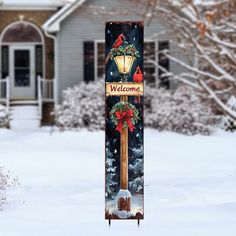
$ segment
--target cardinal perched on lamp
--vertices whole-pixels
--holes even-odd
[[[113,42],[112,49],[114,48],[118,48],[124,43],[125,37],[123,33],[119,35],[114,43]],[[107,56],[105,60],[105,64],[107,64],[109,60],[112,56],[112,52],[110,51]]]
[[[143,74],[139,66],[136,68],[136,70],[133,76],[133,81],[136,83],[141,83],[143,80]],[[140,96],[137,96],[137,98],[135,98],[135,103],[140,103]]]
[[[105,60],[105,64],[107,64],[110,59],[113,59],[118,56],[122,56],[126,55],[127,56],[131,56],[135,58],[137,58],[139,57],[139,53],[137,49],[135,48],[134,44],[130,44],[126,41],[126,37],[123,33],[119,35],[113,44],[111,49],[109,53],[107,55]],[[125,73],[129,73],[129,71],[125,71]],[[119,71],[122,72],[124,73],[124,71]]]

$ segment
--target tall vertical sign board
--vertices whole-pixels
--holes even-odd
[[[133,21],[129,22],[107,22],[105,31],[106,43],[105,61],[106,67],[106,83],[105,87],[106,91],[106,127],[105,152],[105,219],[143,219],[144,212],[143,205],[144,200],[143,196],[144,186],[143,168],[144,158],[143,135],[143,94],[144,90],[143,81],[143,22]]]

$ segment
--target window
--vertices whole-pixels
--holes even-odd
[[[162,70],[156,66],[157,63],[163,68],[168,71],[169,71],[169,59],[161,52],[164,50],[169,49],[169,42],[167,41],[160,41],[158,42],[154,41],[150,41],[148,42],[144,42],[144,72],[145,80],[147,84],[154,85],[158,81],[159,86],[162,87],[169,89],[169,81],[168,77],[163,77],[162,75],[164,74],[163,70]]]
[[[92,41],[85,41],[84,44],[84,81],[89,82],[94,80],[94,42]]]
[[[163,72],[157,67],[156,63],[157,63],[168,71],[169,69],[169,59],[162,53],[157,53],[169,48],[169,41],[159,41],[161,42],[153,41],[145,41],[144,44],[144,74],[146,83],[154,86],[159,79],[159,85],[163,87],[169,88],[169,80],[167,76],[162,78]],[[105,58],[104,59],[105,51],[105,43],[102,41],[91,41],[84,43],[84,59],[85,67],[84,80],[86,81],[93,80],[95,75],[95,79],[103,77],[105,73],[105,62],[104,64]]]
[[[149,42],[144,42],[144,77],[147,84],[153,84],[153,86],[156,82],[156,66],[155,64],[157,60],[156,59],[156,43],[155,41],[151,41]]]
[[[158,44],[158,53],[159,51],[158,58],[158,62],[160,66],[161,67],[165,69],[163,70],[169,71],[169,60],[164,53],[161,53],[165,50],[168,50],[169,48],[169,42],[167,41],[160,41]],[[160,69],[158,69],[158,73],[159,83],[160,87],[165,87],[167,90],[170,87],[169,80],[168,76],[164,76],[162,75],[166,72]]]
[[[85,41],[84,44],[84,80],[88,82],[95,79],[103,77],[105,73],[105,62],[104,64],[105,58],[105,43],[101,41],[102,42],[96,41]]]
[[[39,33],[32,25],[26,22],[18,22],[20,23],[13,24],[5,33],[3,37],[2,42],[6,43],[19,42],[30,42],[41,43],[42,41],[41,35]]]

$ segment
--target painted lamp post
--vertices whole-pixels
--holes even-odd
[[[142,98],[144,90],[143,79],[141,70],[143,67],[143,22],[135,21],[124,22],[106,22],[106,57],[105,57],[106,71],[105,78],[106,84],[105,88],[106,92],[106,141],[105,145],[106,165],[106,186],[105,184],[106,199],[105,218],[109,220],[114,219],[143,219],[143,182],[136,187],[136,178],[143,179],[142,165],[143,155],[143,102]],[[131,200],[134,193],[137,204],[133,205]],[[120,179],[118,187],[117,178]],[[140,163],[138,169],[136,163]],[[114,207],[114,199],[116,199]]]
[[[134,61],[139,57],[139,53],[132,43],[130,46],[127,41],[123,41],[123,43],[117,48],[112,48],[108,55],[115,63],[119,72],[121,78],[121,82],[106,82],[106,96],[120,96],[120,102],[116,103],[112,108],[110,112],[110,117],[112,122],[116,125],[116,129],[120,134],[120,189],[117,195],[118,212],[119,211],[131,212],[131,195],[128,189],[128,145],[129,147],[128,139],[129,131],[132,133],[139,119],[139,112],[137,108],[132,104],[128,100],[128,96],[143,96],[143,83],[128,82],[128,80]],[[125,38],[122,33],[123,38]]]
[[[120,134],[120,191],[119,191],[117,196],[118,206],[118,210],[121,211],[125,211],[129,212],[131,209],[131,195],[128,189],[128,127],[122,127]],[[127,55],[120,55],[122,56],[118,56],[114,57],[114,60],[117,66],[119,73],[121,74],[122,82],[127,82],[129,75],[136,57]],[[128,102],[128,97],[127,95],[123,95],[121,96],[120,97],[121,101],[125,103]]]

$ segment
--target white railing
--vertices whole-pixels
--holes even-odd
[[[45,79],[38,76],[37,78],[38,96],[39,111],[40,119],[42,119],[42,113],[43,103],[49,103],[54,102],[54,79]]]
[[[4,79],[0,79],[0,103],[4,104],[9,111],[10,103],[10,90],[9,81],[9,77],[8,77]]]

